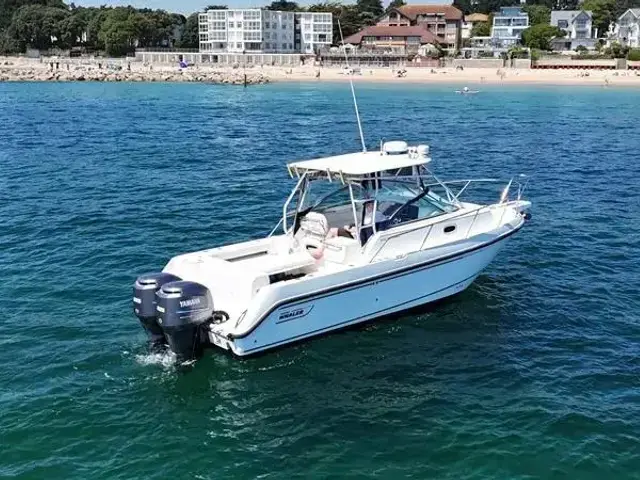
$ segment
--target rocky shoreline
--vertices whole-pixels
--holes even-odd
[[[190,82],[237,85],[254,85],[270,83],[269,77],[261,72],[247,72],[245,78],[245,72],[236,70],[228,71],[201,71],[195,70],[167,71],[157,70],[136,71],[97,69],[77,69],[68,70],[64,68],[53,69],[47,68],[26,68],[0,64],[0,82],[43,82],[47,81],[68,82],[79,81],[102,82]]]

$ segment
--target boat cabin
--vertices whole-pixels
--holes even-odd
[[[444,196],[437,193],[438,188],[425,185],[425,179],[432,176],[425,166],[430,163],[429,148],[425,145],[410,147],[406,142],[396,141],[382,144],[380,151],[355,153],[292,163],[288,165],[289,173],[299,180],[284,207],[282,223],[284,231],[298,236],[301,228],[306,237],[334,237],[339,236],[356,240],[360,247],[365,245],[369,238],[378,231],[385,230],[398,225],[455,211],[457,207],[444,186]]]

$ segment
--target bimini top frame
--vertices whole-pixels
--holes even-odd
[[[305,175],[310,179],[325,178],[331,181],[337,180],[345,184],[350,179],[378,173],[404,169],[410,167],[427,165],[432,159],[425,154],[429,151],[421,150],[415,146],[404,153],[396,154],[390,154],[384,151],[360,152],[309,160],[290,163],[287,166],[290,176],[300,178]]]

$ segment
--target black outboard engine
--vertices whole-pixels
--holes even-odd
[[[166,273],[151,273],[139,276],[134,285],[133,300],[133,307],[135,315],[138,317],[149,337],[150,345],[152,349],[156,349],[163,348],[166,344],[164,333],[157,322],[156,297],[156,292],[165,284],[181,280],[180,278],[174,275]]]
[[[178,281],[165,284],[156,294],[157,302],[158,323],[161,327],[171,349],[180,361],[196,359],[201,356],[204,347],[208,341],[208,337],[203,327],[211,319],[214,312],[213,300],[210,291],[204,286],[195,282],[185,281]]]

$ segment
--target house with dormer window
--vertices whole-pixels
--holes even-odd
[[[640,8],[633,8],[626,11],[619,17],[617,21],[610,30],[609,39],[612,41],[616,41],[623,45],[624,45],[634,48],[640,47]]]
[[[427,4],[423,5],[413,4],[408,4],[396,8],[392,8],[377,20],[376,26],[395,27],[402,27],[415,26],[423,28],[436,37],[438,43],[445,49],[451,53],[455,52],[460,48],[463,13],[453,5],[439,4]]]
[[[590,50],[595,48],[597,37],[597,29],[593,29],[593,15],[591,11],[579,10],[563,10],[561,11],[552,11],[550,24],[566,32],[564,37],[553,39],[551,43],[553,49],[559,51],[574,51],[581,46]]]

